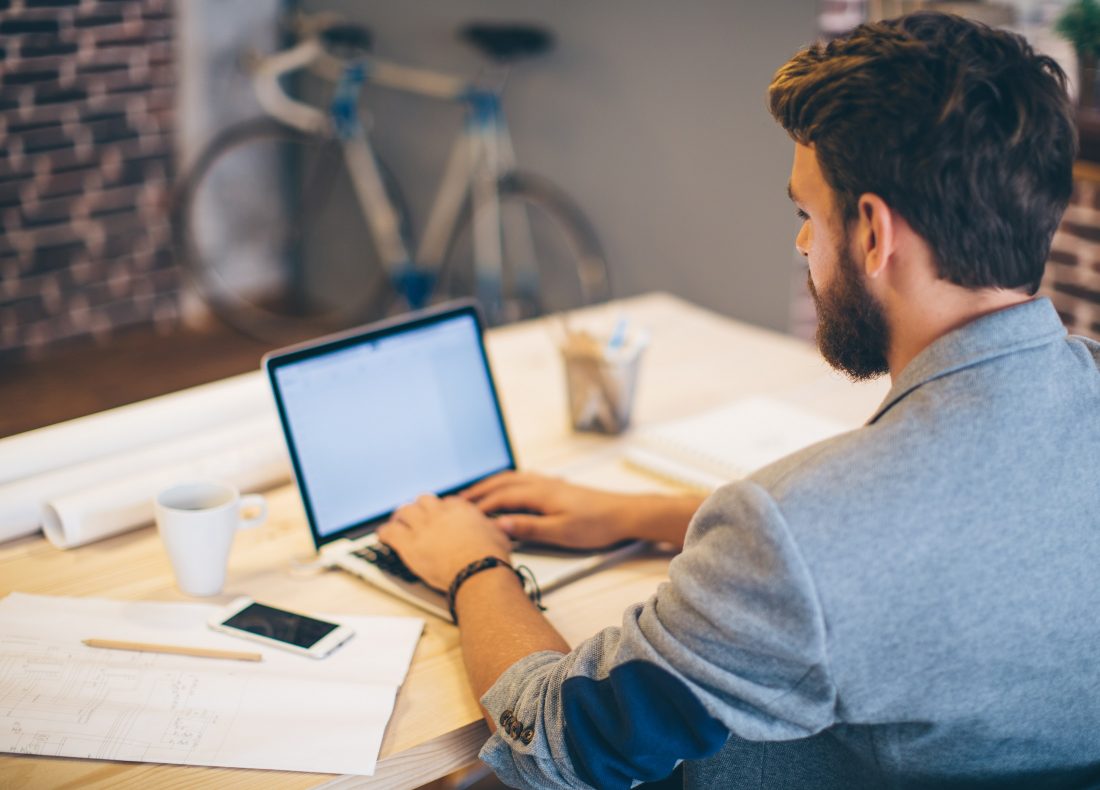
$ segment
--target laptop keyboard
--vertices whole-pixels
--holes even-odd
[[[421,580],[406,566],[397,553],[385,544],[375,543],[352,553],[355,555],[374,565],[383,571],[399,578],[407,582],[414,583]]]

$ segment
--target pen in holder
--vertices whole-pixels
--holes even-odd
[[[644,337],[631,337],[627,331],[625,320],[620,320],[609,337],[601,338],[586,331],[577,331],[566,327],[560,346],[566,377],[572,426],[575,430],[611,434],[619,434],[629,426],[641,356],[647,342]]]

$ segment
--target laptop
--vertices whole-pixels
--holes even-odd
[[[396,508],[427,492],[446,497],[490,475],[517,468],[485,350],[481,318],[473,301],[459,301],[269,353],[262,360],[274,397],[311,533],[323,565],[347,570],[378,588],[448,620],[446,595],[418,580],[374,534]],[[513,553],[514,566],[526,565],[546,593],[637,551],[643,544],[632,542],[596,552],[519,545]]]

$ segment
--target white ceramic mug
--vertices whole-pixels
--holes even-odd
[[[234,486],[215,482],[191,482],[174,486],[160,493],[155,500],[156,523],[171,562],[179,588],[185,593],[195,596],[210,596],[219,594],[224,586],[229,552],[237,529],[260,526],[267,518],[267,507],[263,496],[255,494],[241,496]],[[248,508],[258,508],[258,514],[248,519],[242,518],[242,511]]]

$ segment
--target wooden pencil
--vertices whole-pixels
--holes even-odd
[[[247,652],[198,647],[168,645],[100,639],[84,639],[82,643],[90,647],[98,648],[178,655],[207,658],[215,658],[257,662],[262,660],[262,654],[254,652]]]

